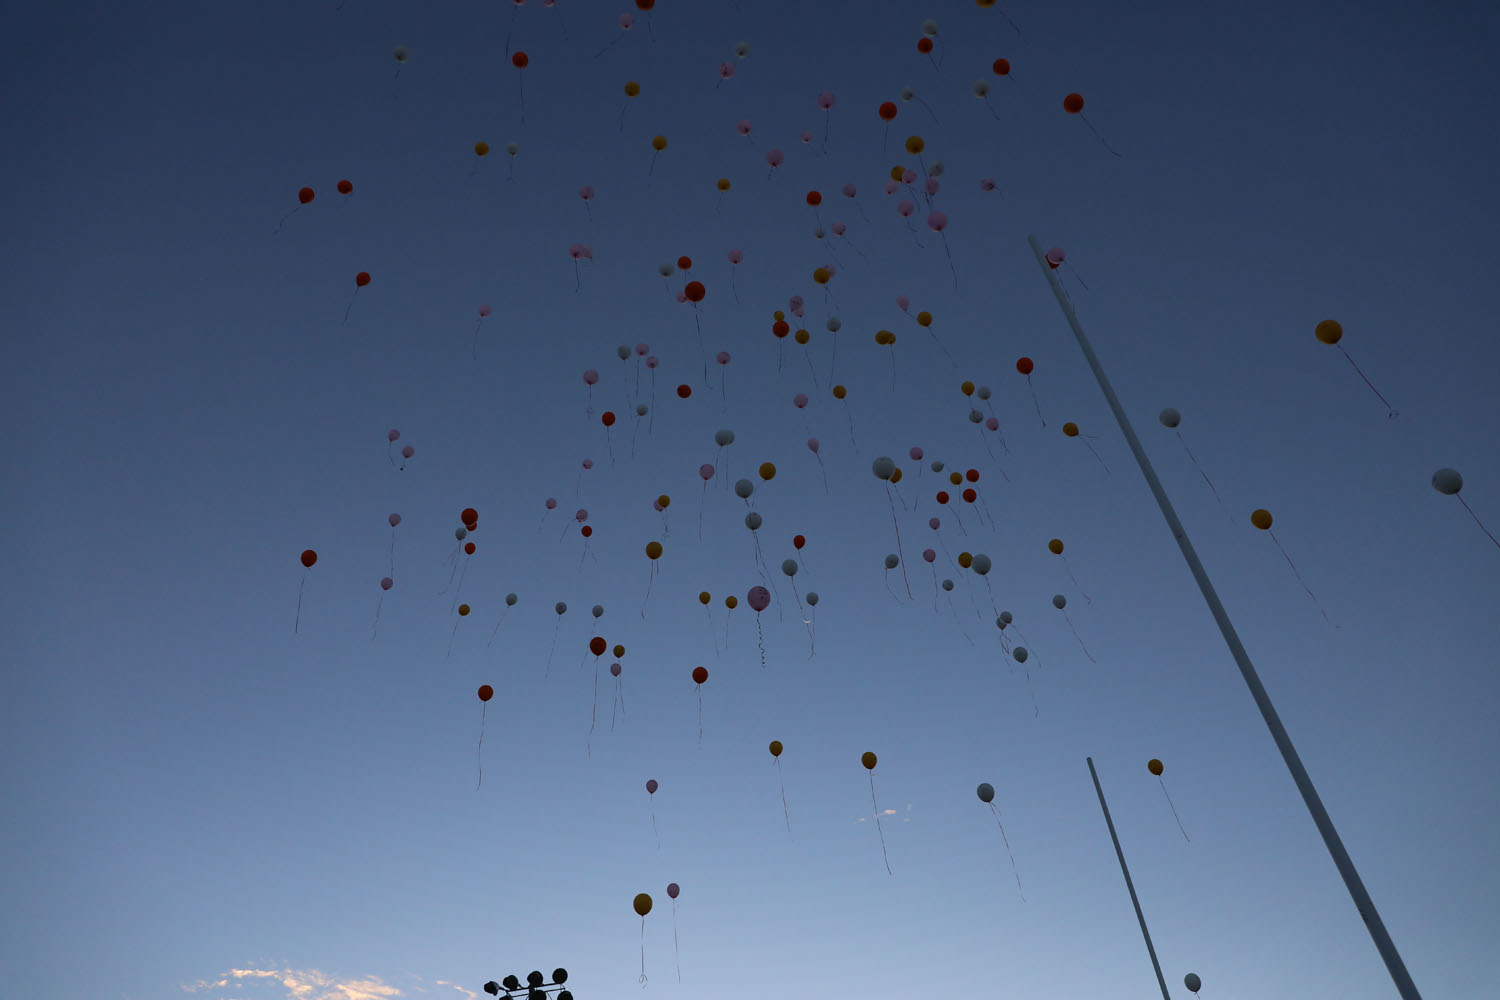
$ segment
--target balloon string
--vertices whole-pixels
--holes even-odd
[[[1013,870],[1022,901],[1025,902],[1024,892],[1022,889],[1018,871],[1015,862],[1012,850],[1010,846],[1001,821],[998,808],[991,802],[990,807],[995,817],[1001,833]]]
[[[616,692],[615,699],[612,706],[611,732],[614,732],[616,727],[617,711],[623,707],[622,681],[616,678]]]
[[[1233,522],[1233,517],[1229,513],[1215,487],[1212,482],[1203,470],[1183,438],[1179,429],[1177,435],[1184,448],[1195,467],[1200,473],[1205,482],[1210,488],[1217,501],[1226,514]]]
[[[1190,843],[1190,839],[1186,833],[1182,825],[1174,805],[1165,787],[1164,779],[1159,776],[1159,782],[1168,802],[1173,815],[1185,840]]]
[[[647,981],[647,977],[645,972],[644,955],[644,935],[645,917],[642,915],[641,934],[641,973],[639,979],[640,983],[643,989]]]
[[[677,918],[677,905],[674,899],[673,908],[674,957],[676,964],[677,978],[681,983],[680,954],[678,945]]]
[[[1107,142],[1088,119],[1080,114],[1085,123],[1109,152],[1118,158],[1122,158],[1122,155]]]
[[[888,874],[893,874],[890,868],[883,833],[883,829],[880,818],[880,811],[876,800],[873,782],[873,771],[870,774],[870,781],[872,800],[882,851],[883,857]]]
[[[372,642],[374,641],[378,632],[378,623],[379,621],[381,608],[383,604],[383,592],[377,603],[377,610],[372,631]]]
[[[698,693],[698,748],[701,750],[703,746],[703,721],[702,714],[703,708],[702,703],[701,684]]]
[[[1073,624],[1064,610],[1064,616],[1071,630],[1080,643],[1080,647],[1091,662],[1097,663],[1097,660],[1090,654]]]
[[[1319,609],[1325,620],[1332,624],[1321,604],[1302,578],[1294,563],[1272,531],[1271,536],[1284,557],[1299,583],[1303,585],[1304,590]]]
[[[299,589],[296,616],[294,623],[294,633],[300,634],[300,612],[302,604],[303,590],[305,586],[306,575],[305,573],[299,585]]]
[[[651,809],[651,815],[653,827],[653,831],[655,835],[658,848],[660,850],[661,846],[658,827],[654,811],[654,802]]]
[[[763,632],[759,614],[757,612],[756,623],[758,638],[758,645],[760,653],[761,662],[763,669],[766,667],[766,656],[763,638]]]
[[[789,815],[784,784],[784,776],[781,770],[779,758],[775,761],[778,772],[778,779],[784,811],[784,818],[788,832],[791,833]]]
[[[458,625],[458,620],[455,618],[454,626],[451,634],[450,635],[450,642],[445,659],[451,658],[451,653]]]
[[[508,612],[508,607],[505,612],[504,610],[497,623],[487,644],[487,648],[492,645],[500,627],[504,620],[505,616]]]
[[[482,708],[481,731],[476,752],[476,758],[478,766],[478,780],[476,784],[476,790],[477,792],[482,784],[483,771],[482,768],[482,749],[484,734],[485,719],[487,711],[487,703],[483,703]]]
[[[894,504],[891,495],[889,483],[887,483],[886,490],[896,536],[903,577],[908,598],[912,598],[909,580],[907,573],[898,520],[895,513]]]
[[[555,625],[553,641],[549,650],[549,656],[546,665],[544,676],[550,676],[550,671],[560,629],[561,617],[559,614]]]
[[[1368,378],[1341,345],[1336,345],[1365,383],[1388,410],[1388,417],[1393,419],[1400,415],[1373,385]]]
[[[1108,475],[1113,476],[1108,466],[1098,452],[1094,447],[1091,442],[1085,441],[1086,445],[1094,456],[1105,470]]]
[[[596,667],[593,690],[594,689],[590,728],[586,742],[586,754],[591,760],[591,739],[596,725],[597,717],[597,692],[599,676],[598,664],[596,660]]]
[[[1500,547],[1500,542],[1479,519],[1477,515],[1462,497],[1458,496],[1459,501],[1470,514],[1475,522],[1497,547]]]
[[[1046,427],[1046,422],[1040,411],[1039,400],[1029,374],[1027,376],[1028,386],[1032,393],[1036,412],[1044,428]]]
[[[1071,581],[1088,603],[1092,604],[1092,599],[1085,591],[1084,593],[1064,555],[1064,560],[1065,568],[1069,575]]]

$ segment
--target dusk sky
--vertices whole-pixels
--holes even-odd
[[[1026,239],[1066,253],[1056,272],[1416,984],[1427,999],[1492,995],[1500,930],[1500,542],[1499,194],[1500,14],[1488,3],[1175,4],[661,0],[404,3],[367,0],[8,6],[13,49],[3,66],[5,364],[0,369],[3,640],[0,1000],[373,1000],[482,996],[485,981],[565,966],[577,999],[935,996],[1131,1000],[1160,994],[1089,774],[1093,757],[1171,995],[1227,1000],[1364,1000],[1398,995]],[[1457,497],[1432,487],[1441,467],[1463,474]],[[902,474],[889,489],[872,468],[885,455]]]

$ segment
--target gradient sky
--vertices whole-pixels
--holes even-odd
[[[638,891],[656,898],[644,932],[647,996],[1140,998],[1158,991],[1084,761],[1095,759],[1172,994],[1196,971],[1205,998],[1369,998],[1396,994],[1025,240],[1068,251],[1059,275],[1417,984],[1430,999],[1492,991],[1500,893],[1496,648],[1500,550],[1431,473],[1457,467],[1477,516],[1500,529],[1495,142],[1497,16],[1489,4],[1010,4],[1003,13],[967,2],[659,3],[649,19],[623,4],[284,2],[12,5],[3,115],[6,476],[0,479],[3,657],[0,997],[363,999],[476,995],[486,980],[566,965],[579,1000],[641,996]],[[883,188],[891,166],[936,164],[954,272],[921,207],[910,232]],[[752,498],[776,598],[758,620],[743,601],[762,576],[732,483],[766,460],[779,470]],[[938,476],[904,456],[913,445],[954,469],[979,468],[983,512],[962,504],[931,531]],[[624,713],[610,729],[614,682],[602,669],[593,737],[594,634],[623,645]],[[805,534],[796,594],[818,591],[815,651],[780,563]],[[465,506],[481,516],[460,594],[446,562]],[[809,346],[774,340],[771,313],[804,295]],[[962,380],[988,385],[1004,438],[970,424]],[[1034,652],[1027,673],[1001,649],[1001,607]],[[902,103],[885,151],[876,107],[910,84],[924,103]],[[1312,328],[1339,319],[1345,348],[1399,417]],[[879,454],[903,468],[894,506],[870,468]],[[990,811],[974,795],[992,782],[1025,899]],[[404,472],[387,460],[390,427],[417,450]],[[889,876],[860,754],[871,749]],[[991,556],[989,583],[952,562],[964,550]],[[662,360],[654,376],[615,347],[641,342]],[[938,65],[915,49],[924,18],[936,19]],[[698,314],[673,298],[691,277],[708,287]],[[1118,158],[1061,102],[1073,90]],[[789,831],[767,742],[781,739]],[[894,512],[911,589],[881,562],[896,546]],[[493,684],[476,791],[481,683]],[[704,384],[696,320],[706,351],[733,354]],[[1146,760],[1160,757],[1187,842]],[[530,55],[522,97],[506,39]],[[699,745],[693,666],[707,666]],[[694,269],[664,281],[656,266],[687,254]],[[1275,539],[1248,524],[1256,507],[1273,511]],[[585,548],[570,515],[582,506],[596,532]],[[1178,407],[1182,441],[1155,419]],[[654,581],[643,548],[665,545]],[[826,294],[810,274],[837,265]]]

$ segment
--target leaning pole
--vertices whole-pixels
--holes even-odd
[[[1398,951],[1333,824],[1207,574],[1077,318],[1054,269],[1049,265],[1035,235],[1028,235],[1028,243],[1127,442],[1213,616],[1315,824],[1398,991],[1403,1000],[1421,1000],[1420,995]]]

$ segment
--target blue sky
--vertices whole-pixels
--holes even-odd
[[[1431,472],[1457,467],[1477,516],[1500,527],[1494,218],[1497,16],[1483,5],[1291,4],[1141,11],[1128,5],[1019,3],[987,10],[968,3],[659,4],[653,14],[574,1],[419,5],[38,5],[11,13],[17,46],[4,66],[6,417],[4,639],[1,997],[365,998],[475,995],[486,980],[566,965],[578,998],[637,996],[643,945],[649,995],[952,992],[1052,998],[1150,997],[1156,988],[1084,761],[1095,759],[1172,994],[1196,971],[1205,997],[1374,998],[1395,992],[1025,242],[1067,250],[1060,276],[1419,988],[1429,997],[1483,994],[1500,934],[1494,657],[1500,552]],[[894,163],[926,173],[937,161],[948,258],[919,209],[910,233],[883,186]],[[905,457],[913,445],[952,469],[978,468],[984,509],[937,510],[938,475]],[[732,483],[770,460],[778,472],[754,492],[765,578]],[[610,729],[614,680],[587,652],[594,634],[621,645],[624,712]],[[963,380],[988,386],[1004,440],[969,423]],[[1343,348],[1401,415],[1394,420],[1344,357],[1312,336],[1322,318],[1343,323]],[[460,591],[446,559],[467,506],[480,513]],[[1032,655],[1025,672],[1002,650],[993,612],[1010,609]],[[770,325],[801,294],[811,344],[776,343]],[[780,562],[798,556],[797,595],[818,591],[814,646]],[[1026,898],[1022,898],[978,782],[992,782]],[[859,754],[873,750],[888,876]],[[880,454],[903,468],[893,506],[870,466]],[[990,584],[952,562],[963,550],[991,556]],[[913,598],[881,561],[896,548],[894,512]],[[416,450],[403,472],[386,455],[391,427]],[[673,297],[689,278],[707,286],[698,315]],[[789,834],[767,742],[781,739]],[[764,581],[776,594],[758,622],[744,595]],[[936,64],[915,49],[926,18],[937,20]],[[615,347],[643,342],[661,362],[653,373]],[[1072,91],[1118,158],[1061,102]],[[1145,763],[1156,756],[1189,843]],[[699,747],[694,665],[708,668]],[[1165,405],[1182,411],[1181,441],[1155,419]],[[900,103],[885,151],[878,104]],[[1273,512],[1275,539],[1248,524],[1260,506]],[[664,281],[656,267],[683,254],[695,264]],[[595,533],[585,547],[570,516],[582,506]],[[654,896],[644,935],[631,898]],[[484,683],[483,785],[475,788]],[[664,544],[654,581],[643,548]]]

